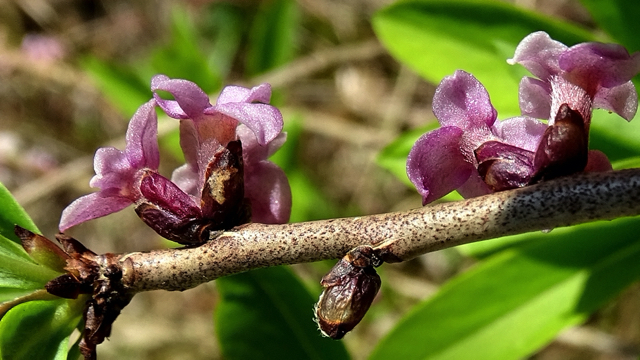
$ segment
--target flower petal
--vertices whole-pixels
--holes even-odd
[[[198,217],[201,213],[200,208],[195,202],[193,198],[184,192],[175,184],[161,175],[155,172],[147,172],[142,178],[140,185],[140,191],[143,196],[145,201],[155,205],[174,214],[179,218]]]
[[[62,213],[59,225],[59,230],[63,232],[72,227],[86,221],[105,216],[123,209],[133,203],[130,199],[119,196],[111,196],[110,192],[105,192],[101,191],[86,195],[77,199],[65,208]]]
[[[283,125],[283,117],[279,110],[273,106],[265,104],[259,104],[239,102],[235,103],[226,103],[217,105],[213,108],[207,109],[204,113],[211,114],[215,112],[221,113],[237,120],[245,125],[255,133],[259,143],[265,145],[274,139],[282,131]]]
[[[489,95],[484,86],[472,75],[458,69],[452,76],[445,77],[441,82],[436,90],[433,100],[433,111],[442,126],[455,126],[464,130],[484,128],[493,124],[497,117],[497,113],[490,101]]]
[[[465,198],[471,198],[480,196],[492,193],[492,191],[482,179],[477,171],[473,171],[466,182],[456,190],[460,195]]]
[[[250,89],[238,86],[228,86],[223,89],[218,97],[216,105],[221,105],[227,103],[235,103],[242,102],[247,103],[258,102],[267,104],[270,102],[271,92],[271,87],[269,83],[264,83]]]
[[[259,144],[255,133],[245,125],[241,124],[237,129],[237,135],[239,140],[241,140],[243,149],[243,156],[245,164],[245,168],[249,164],[265,160],[272,155],[283,145],[287,138],[286,133],[281,133],[274,139],[266,145]]]
[[[559,56],[559,65],[561,69],[567,72],[565,76],[567,79],[583,87],[589,92],[599,85],[608,88],[620,85],[630,80],[640,71],[640,53],[629,54],[623,46],[616,44],[609,44],[590,42],[576,45],[570,48]]]
[[[593,105],[594,107],[612,111],[628,121],[631,121],[634,117],[637,111],[638,105],[638,95],[633,83],[629,81],[621,85],[611,88],[600,88],[595,97]]]
[[[156,101],[152,99],[140,107],[133,116],[129,123],[126,135],[126,146],[125,153],[130,164],[135,169],[147,168],[157,170],[159,163],[159,152],[157,136],[157,116],[155,110]]]
[[[521,187],[528,185],[535,174],[534,159],[535,153],[515,146],[497,141],[489,141],[482,144],[475,152],[478,163],[478,173],[491,190],[496,191],[501,191]]]
[[[451,191],[463,185],[476,170],[470,162],[466,161],[460,150],[460,143],[463,133],[460,128],[452,126],[436,129],[425,134],[417,140],[410,152],[407,161],[407,175],[423,198],[423,205],[433,201],[445,195]]]
[[[598,150],[589,150],[588,155],[588,159],[587,164],[583,172],[601,172],[610,171],[613,169],[610,162],[605,154]]]
[[[550,76],[558,74],[560,70],[558,63],[558,56],[567,49],[567,46],[550,38],[546,32],[540,31],[531,34],[527,36],[521,41],[517,47],[513,58],[506,61],[510,64],[519,64],[523,66],[536,76],[542,80],[547,80]]]
[[[291,191],[288,180],[283,170],[273,163],[268,161],[262,161],[250,167],[252,169],[245,169],[245,197],[249,199],[251,203],[252,215],[252,221],[257,223],[274,224],[284,223],[288,222],[291,211]]]
[[[132,174],[137,170],[132,168],[124,152],[112,147],[106,147],[97,149],[94,159],[94,168],[96,175],[90,180],[90,186],[103,189],[110,188],[120,188],[126,186],[131,180]]]
[[[522,115],[529,116],[540,119],[548,119],[551,111],[551,88],[550,83],[529,77],[523,77],[519,85],[519,104]]]
[[[534,152],[537,148],[541,138],[548,126],[544,123],[536,119],[524,116],[506,119],[502,121],[497,121],[492,129],[494,134],[506,143],[516,147]]]
[[[154,97],[159,106],[172,118],[183,119],[190,118],[197,121],[201,117],[203,112],[206,108],[211,106],[207,94],[193,82],[181,79],[171,79],[164,75],[157,75],[152,78],[151,85],[151,89],[154,93]],[[166,91],[172,94],[175,100],[164,100],[155,92],[158,90]]]

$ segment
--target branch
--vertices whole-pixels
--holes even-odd
[[[385,262],[405,261],[425,253],[477,241],[532,231],[566,226],[598,220],[605,220],[640,214],[640,169],[628,169],[615,172],[584,174],[559,179],[523,188],[456,202],[437,204],[414,210],[366,216],[279,225],[249,224],[223,234],[196,248],[170,249],[121,255],[119,259],[123,269],[122,285],[131,293],[160,289],[181,291],[224,276],[256,268],[340,258],[356,246],[369,245],[376,249]]]

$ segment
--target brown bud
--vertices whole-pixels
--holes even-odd
[[[17,225],[16,225],[14,229],[15,234],[21,239],[22,246],[29,255],[38,263],[60,273],[64,273],[69,257],[63,250],[50,240],[43,236],[32,232]]]
[[[380,288],[381,281],[374,268],[381,263],[370,246],[359,246],[350,252],[334,266],[330,272],[322,279],[321,284],[325,288],[316,305],[316,321],[323,334],[334,339],[340,339],[360,322],[368,310]]]
[[[578,112],[572,109],[566,104],[562,104],[559,109],[553,125],[547,128],[536,151],[534,163],[537,173],[530,183],[534,183],[543,180],[548,180],[562,176],[568,175],[583,171],[586,166],[588,158],[588,135],[582,115]]]

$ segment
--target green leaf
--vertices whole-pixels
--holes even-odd
[[[405,359],[519,359],[527,356],[551,340],[564,328],[584,321],[588,315],[640,277],[640,244],[637,233],[640,217],[581,225],[562,232],[548,234],[536,233],[537,239],[525,245],[502,252],[449,282],[432,298],[418,305],[380,342],[370,359],[400,358]]]
[[[133,69],[126,66],[118,65],[101,60],[93,56],[87,56],[81,60],[81,65],[96,85],[110,102],[127,117],[131,117],[140,106],[151,99],[150,85],[140,80]]]
[[[252,25],[250,35],[246,68],[249,76],[254,76],[276,67],[284,64],[292,59],[296,50],[296,40],[299,24],[299,13],[296,1],[290,0],[271,0],[263,2],[256,16]]]
[[[640,2],[636,1],[622,0],[609,0],[605,1],[597,0],[579,0],[589,11],[591,15],[598,25],[618,42],[623,45],[631,52],[640,51],[640,39],[638,35],[640,32],[640,24],[637,20],[640,15]]]
[[[69,336],[81,320],[85,299],[76,300],[70,300],[62,299],[46,301],[30,301],[14,307],[0,320],[0,358],[16,360],[47,359],[67,359]]]
[[[224,357],[229,360],[238,359],[348,359],[349,357],[342,343],[321,336],[316,324],[312,320],[314,299],[287,267],[275,267],[247,272],[215,280],[222,299],[215,312],[216,330]]]
[[[19,238],[15,235],[14,230],[15,225],[18,225],[33,232],[40,233],[36,226],[28,215],[15,199],[4,185],[0,182],[0,208],[3,208],[0,212],[0,235],[19,244],[20,242]]]
[[[534,31],[543,30],[549,33],[551,37],[568,45],[590,40],[594,38],[588,33],[576,27],[502,2],[486,1],[436,0],[432,1],[412,1],[396,3],[376,13],[373,19],[373,27],[379,39],[392,55],[430,81],[437,84],[443,77],[452,74],[455,70],[462,69],[475,75],[486,87],[496,108],[501,116],[512,116],[520,113],[517,100],[519,79],[525,72],[522,67],[507,65],[506,59],[511,58],[517,45],[525,36]]]
[[[19,297],[38,289],[43,289],[45,284],[50,280],[60,275],[60,274],[44,266],[36,264],[29,259],[20,258],[0,254],[0,303]]]
[[[640,121],[637,120],[628,122],[616,115],[601,110],[593,111],[593,119],[591,125],[590,148],[599,150],[604,152],[611,161],[618,161],[633,156],[640,156]]]

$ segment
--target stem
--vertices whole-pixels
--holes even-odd
[[[367,216],[278,225],[269,225],[252,223],[228,232],[196,248],[171,249],[121,255],[120,261],[123,266],[123,284],[129,291],[136,292],[159,289],[170,290],[185,290],[220,277],[256,268],[286,264],[291,264],[339,258],[358,245],[370,245],[379,250],[384,261],[391,262],[405,261],[425,253],[477,241],[538,230],[567,226],[587,222],[640,214],[640,168],[612,172],[584,174],[559,179],[523,188],[456,202],[437,204],[413,210]]]

